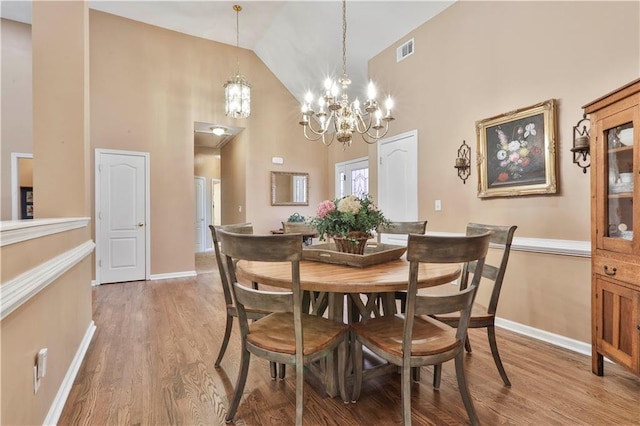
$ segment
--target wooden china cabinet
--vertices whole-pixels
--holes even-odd
[[[592,370],[594,374],[603,375],[603,355],[640,376],[640,78],[588,104],[583,107],[590,120],[591,175],[592,259]]]

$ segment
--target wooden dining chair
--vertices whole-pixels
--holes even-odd
[[[426,230],[427,220],[422,221],[393,221],[389,223],[380,226],[376,229],[377,237],[377,241],[381,243],[382,234],[407,235],[411,233],[420,234],[424,234]]]
[[[490,240],[492,247],[501,251],[500,262],[497,266],[485,263],[480,275],[485,279],[494,282],[488,306],[484,306],[475,301],[472,311],[468,328],[486,328],[487,330],[489,344],[494,361],[505,386],[511,385],[501,360],[496,342],[495,325],[495,316],[506,270],[512,242],[517,226],[501,226],[473,223],[468,223],[466,231],[466,235],[476,235],[488,231],[492,232]],[[476,274],[476,263],[470,262],[463,270],[460,282],[460,289],[465,289],[468,285],[469,276]],[[445,315],[438,315],[434,318],[454,327],[459,323],[459,314],[452,313]],[[468,353],[472,351],[468,337],[465,345]]]
[[[241,235],[219,230],[218,234],[232,284],[232,289],[237,308],[242,340],[242,353],[238,379],[226,418],[227,423],[232,421],[239,405],[247,378],[249,363],[251,354],[276,362],[296,365],[296,424],[302,424],[303,409],[304,365],[332,355],[337,349],[338,365],[338,382],[342,399],[347,401],[345,382],[346,352],[348,329],[346,325],[318,316],[302,313],[302,291],[300,287],[300,261],[302,257],[302,246],[298,235],[293,234],[273,235]],[[283,292],[272,292],[250,288],[238,283],[233,263],[242,260],[265,262],[289,262],[291,266],[291,291]],[[248,322],[248,310],[268,311],[272,313],[252,323]]]
[[[441,295],[417,295],[418,269],[420,263],[456,263],[477,262],[476,269],[481,272],[489,245],[490,233],[480,235],[456,237],[446,237],[410,234],[408,240],[407,259],[410,263],[406,310],[404,315],[388,315],[363,321],[351,325],[352,334],[355,338],[353,347],[355,380],[352,396],[353,401],[357,400],[360,394],[363,364],[362,345],[367,346],[373,353],[391,363],[401,367],[403,420],[405,425],[411,425],[411,368],[427,365],[437,365],[454,358],[458,385],[463,402],[472,424],[479,423],[467,385],[464,370],[464,344],[469,317],[480,279],[475,277],[467,288],[453,294]],[[430,315],[461,311],[457,330],[428,316]]]
[[[316,227],[309,223],[303,222],[282,222],[283,230],[284,234],[294,233],[298,233],[302,235],[302,241],[305,246],[308,246],[312,244],[312,239],[318,235]]]
[[[215,256],[222,286],[226,309],[226,320],[224,336],[214,366],[219,367],[227,348],[231,334],[234,318],[237,317],[237,311],[233,301],[226,266],[222,259],[219,241],[216,230],[221,229],[240,234],[253,234],[253,227],[251,223],[244,223],[240,224],[234,224],[215,227],[213,225],[209,225],[212,237]],[[273,361],[270,365],[270,373],[273,380],[278,376],[281,380],[285,377],[286,371],[285,365],[281,363],[279,371],[277,371],[277,364]],[[255,320],[261,318],[268,313],[260,311],[248,311],[247,315],[250,319]]]
[[[377,233],[377,242],[381,244],[382,234],[407,235],[411,233],[418,234],[426,234],[427,219],[423,221],[393,221],[387,224],[378,227],[376,231]],[[406,300],[406,294],[403,290],[402,292],[395,292],[395,300],[400,300],[401,306],[401,312],[405,312]],[[381,304],[380,298],[378,301],[378,308]]]

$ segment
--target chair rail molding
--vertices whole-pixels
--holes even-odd
[[[512,251],[519,251],[558,255],[591,258],[591,245],[590,241],[551,239],[532,238],[520,237],[514,237],[511,248]],[[463,233],[433,232],[427,231],[427,235],[442,236],[463,236]],[[489,247],[495,247],[493,243]]]
[[[87,227],[90,221],[90,217],[78,217],[74,218],[57,218],[39,219],[16,221],[6,221],[0,222],[0,247],[42,237],[53,234],[68,231],[79,228]]]
[[[4,319],[8,315],[43,289],[52,283],[63,274],[90,254],[94,250],[95,244],[93,241],[89,240],[84,243],[50,260],[35,267],[8,281],[2,285],[2,296],[0,306],[0,320]]]

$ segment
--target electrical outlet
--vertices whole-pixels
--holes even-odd
[[[442,207],[441,200],[435,200],[435,211],[441,211]]]
[[[242,210],[242,205],[239,205],[238,208],[238,212],[240,212],[241,214]]]

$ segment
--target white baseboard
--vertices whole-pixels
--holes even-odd
[[[195,270],[191,271],[177,272],[172,273],[158,274],[153,274],[150,276],[150,280],[154,280],[171,279],[178,278],[193,277],[197,276],[197,274]]]
[[[566,337],[532,327],[501,318],[496,317],[495,322],[496,326],[539,340],[585,355],[591,356],[591,344],[579,341]]]
[[[72,387],[74,381],[84,358],[96,329],[95,323],[92,320],[88,327],[77,351],[70,365],[44,421],[42,425],[56,425],[58,421],[67,399]]]

